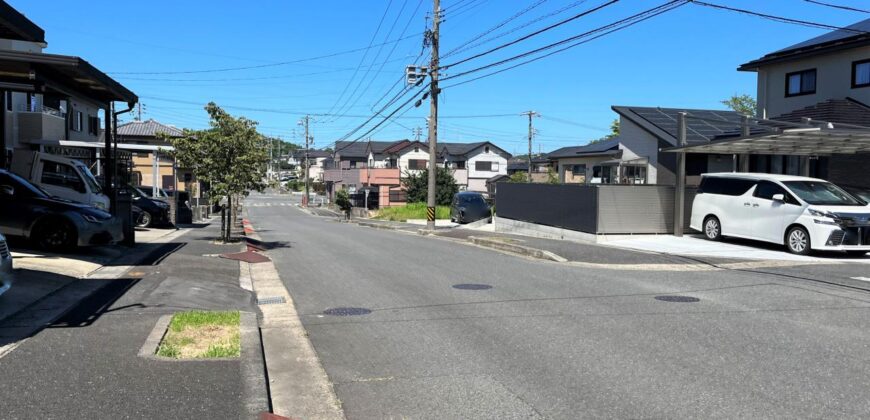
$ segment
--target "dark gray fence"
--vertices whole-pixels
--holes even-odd
[[[496,198],[496,214],[500,217],[561,228],[593,233],[597,231],[597,192],[595,188],[573,185],[532,184],[524,183],[499,183],[498,188],[498,194]]]
[[[673,233],[674,186],[657,185],[560,185],[501,183],[496,201],[497,217],[596,234],[652,234]],[[687,189],[685,226],[688,226],[695,189]]]

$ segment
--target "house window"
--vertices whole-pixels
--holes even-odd
[[[489,154],[490,152],[490,147],[488,146],[486,146],[484,150],[485,152],[485,153]]]
[[[579,176],[585,176],[586,172],[586,165],[582,164],[578,165],[571,165],[571,172],[572,176],[576,177]]]
[[[12,104],[12,100],[13,96],[11,91],[7,91],[5,94],[6,106],[6,110],[11,112],[13,108]]]
[[[854,62],[853,61],[852,68],[852,88],[866,87],[870,85],[870,59]]]
[[[478,161],[476,162],[475,163],[475,170],[478,171],[493,171],[493,162],[487,161]]]
[[[812,94],[816,92],[816,69],[813,69],[796,72],[786,74],[786,97]]]
[[[455,161],[454,164],[455,169],[466,169],[466,162],[464,161]]]
[[[428,161],[424,159],[410,159],[408,162],[408,169],[411,170],[421,170],[426,169]]]
[[[647,170],[646,166],[623,166],[623,177],[620,183],[627,184],[646,184],[646,180]]]
[[[88,133],[93,135],[95,136],[99,134],[99,131],[100,121],[99,117],[92,116],[88,116]]]
[[[79,111],[75,111],[72,118],[70,120],[70,129],[77,132],[81,132],[83,129],[84,120],[83,113]]]

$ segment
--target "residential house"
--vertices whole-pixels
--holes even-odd
[[[439,156],[446,167],[453,169],[454,176],[461,189],[470,191],[487,192],[487,181],[495,177],[507,174],[508,166],[508,161],[511,157],[510,153],[488,141],[472,143],[463,143],[439,142]]]
[[[619,178],[613,175],[614,168],[618,169],[621,162],[622,153],[618,137],[582,146],[563,147],[547,154],[547,158],[553,162],[560,183],[571,184],[613,183]]]
[[[870,18],[852,25],[773,52],[739,66],[739,71],[757,72],[757,118],[799,123],[814,120],[829,123],[849,124],[870,127]],[[774,155],[756,155],[751,157],[748,170],[764,172],[811,175],[826,178],[836,183],[870,187],[870,179],[867,175],[867,167],[870,162],[870,155],[865,153],[853,155],[838,155],[814,157],[805,157]]]
[[[0,121],[0,153],[0,167],[8,168],[16,157],[16,151],[39,151],[81,160],[98,176],[106,171],[106,150],[111,144],[111,135],[106,135],[107,113],[116,101],[125,102],[130,109],[139,100],[135,94],[84,60],[79,57],[42,53],[47,46],[44,30],[3,1],[0,1],[0,67],[3,71],[0,80],[0,111],[4,114]],[[123,179],[129,177],[129,154],[120,150],[113,161],[116,165],[106,178],[106,187],[110,187],[115,173]]]
[[[327,161],[331,161],[332,153],[326,150],[318,150],[315,149],[307,151],[309,165],[308,178],[315,182],[322,182],[324,170],[326,169]],[[297,149],[288,155],[286,162],[291,165],[295,165],[295,172],[301,181],[305,179],[304,170],[306,151],[305,149]]]
[[[170,143],[166,138],[180,138],[183,134],[183,130],[170,125],[163,124],[153,119],[149,119],[145,121],[134,121],[118,125],[117,130],[119,149],[128,150],[132,155],[132,170],[131,183],[135,185],[161,188],[168,190],[190,191],[195,189],[196,184],[192,170],[177,167],[171,153],[173,149]]]
[[[532,156],[532,173],[531,182],[536,183],[540,183],[547,182],[549,178],[549,172],[552,168],[552,163],[548,156],[543,154],[541,154]],[[515,157],[508,160],[506,172],[509,176],[520,172],[525,173],[529,173],[529,163],[527,158],[517,158]]]
[[[364,187],[375,189],[378,193],[380,206],[387,206],[405,203],[401,192],[401,171],[394,165],[390,165],[385,150],[396,143],[383,141],[360,142],[340,141],[335,143],[335,148],[332,157],[324,159],[323,179],[328,196],[333,200],[335,192],[342,189],[347,190],[352,193],[359,191]]]

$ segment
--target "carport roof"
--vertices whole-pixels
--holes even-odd
[[[783,129],[772,129],[771,132],[730,139],[716,140],[709,143],[662,149],[667,152],[705,153],[716,154],[750,154],[812,156],[819,156],[837,154],[845,154],[866,153],[870,152],[870,128],[851,126],[835,127],[832,123],[826,126],[816,127],[809,126]]]

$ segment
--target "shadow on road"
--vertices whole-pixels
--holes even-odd
[[[118,310],[123,308],[108,309],[130,289],[138,283],[140,279],[132,278],[122,278],[124,279],[106,280],[110,283],[84,299],[63,316],[47,327],[50,328],[75,328],[86,327],[92,324],[101,316],[106,313]],[[135,305],[129,305],[128,307],[137,306]]]

